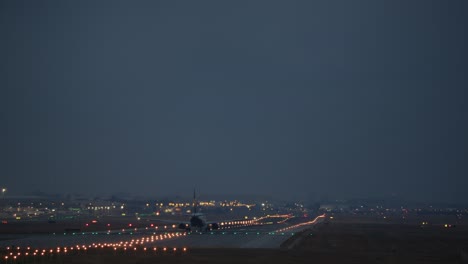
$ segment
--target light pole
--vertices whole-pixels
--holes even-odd
[[[2,188],[1,190],[2,194],[1,204],[1,208],[0,210],[3,211],[3,207],[5,202],[3,201],[5,201],[4,197],[5,193],[7,190],[6,188]]]

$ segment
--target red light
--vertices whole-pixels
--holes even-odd
[[[107,224],[107,226],[110,226],[110,224]]]
[[[128,224],[129,227],[133,227],[132,226],[131,222],[130,224]]]
[[[97,220],[92,220],[92,223],[97,223]]]

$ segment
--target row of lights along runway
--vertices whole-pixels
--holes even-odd
[[[263,220],[273,218],[285,218],[282,220],[277,222],[275,222],[279,224],[291,219],[293,216],[288,214],[282,215],[277,214],[275,215],[269,215],[258,218],[251,220],[230,221],[220,222],[219,224],[220,228],[218,229],[226,229],[242,227],[251,226],[262,225],[275,224],[272,222],[260,222]]]
[[[282,232],[293,229],[304,226],[308,225],[312,225],[317,223],[320,220],[326,217],[326,216],[327,215],[323,214],[318,216],[313,220],[301,223],[294,225],[292,225],[275,231],[273,231],[277,233]]]
[[[3,255],[3,260],[7,262],[21,260],[26,261],[30,260],[34,261],[37,258],[48,258],[57,257],[61,255],[84,254],[89,252],[93,253],[99,251],[114,252],[114,254],[125,254],[130,252],[151,253],[159,253],[157,252],[168,253],[187,252],[187,247],[178,248],[176,247],[171,248],[165,247],[147,247],[145,244],[188,235],[185,232],[183,233],[171,233],[142,237],[139,239],[132,239],[128,241],[121,241],[117,243],[94,243],[87,245],[78,245],[67,247],[58,247],[47,249],[41,249],[29,247],[12,247],[0,248],[0,251]]]
[[[128,234],[133,235],[134,233],[141,232],[146,232],[151,230],[156,231],[152,233],[156,235],[156,232],[168,232],[168,228],[169,230],[172,226],[172,229],[177,229],[176,225],[168,226],[167,225],[160,228],[159,227],[154,225],[154,224],[149,225],[151,226],[140,228],[133,228],[117,230],[108,230],[104,232],[98,232],[100,231],[92,232],[64,232],[63,235],[89,235],[108,234],[106,235],[115,234],[121,235],[124,234]],[[127,226],[132,227],[132,223]],[[57,233],[53,233],[54,236]]]

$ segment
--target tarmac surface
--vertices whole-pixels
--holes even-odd
[[[117,243],[123,241],[129,241],[143,238],[156,237],[160,239],[150,241],[144,244],[151,247],[156,246],[198,248],[279,248],[282,243],[297,232],[309,227],[310,225],[298,227],[285,231],[282,230],[297,223],[304,222],[311,219],[295,219],[292,221],[281,223],[271,222],[260,225],[234,227],[210,231],[201,233],[197,232],[187,232],[174,228],[170,228],[167,230],[155,230],[151,228],[146,229],[144,228],[108,231],[79,233],[30,234],[0,234],[0,247],[36,247],[43,248],[82,245],[90,245],[94,243]]]

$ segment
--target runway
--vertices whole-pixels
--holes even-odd
[[[226,228],[201,233],[193,232],[184,232],[176,229],[160,231],[149,228],[131,229],[120,231],[87,233],[67,234],[39,235],[0,235],[0,247],[30,247],[41,248],[60,247],[82,245],[89,245],[101,243],[118,243],[131,242],[135,243],[140,240],[139,244],[150,247],[203,248],[279,248],[281,244],[295,233],[304,229],[312,226],[317,222],[311,222],[311,219],[295,219],[291,221],[279,223],[275,221],[262,223],[257,225]]]

